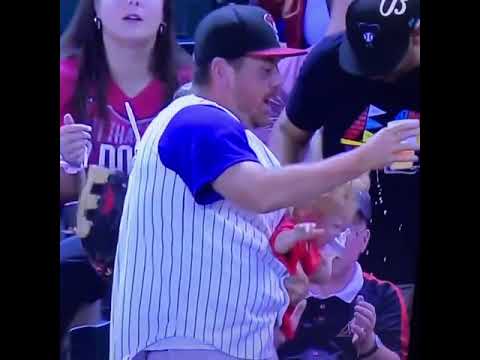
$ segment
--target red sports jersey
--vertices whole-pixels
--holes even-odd
[[[296,222],[290,216],[285,216],[276,228],[270,238],[270,244],[274,254],[287,268],[290,275],[295,275],[297,271],[297,264],[300,263],[306,275],[310,275],[314,273],[320,264],[321,260],[320,250],[311,239],[306,239],[296,243],[292,249],[286,254],[280,254],[275,249],[275,243],[278,236],[284,231],[295,229]]]
[[[297,271],[297,265],[300,263],[304,271],[307,276],[311,275],[317,269],[321,262],[320,250],[311,239],[306,239],[296,243],[292,249],[287,254],[280,254],[275,249],[275,245],[277,238],[282,232],[294,229],[296,224],[294,220],[288,216],[284,216],[282,220],[277,226],[270,238],[270,245],[275,256],[287,267],[289,274],[295,275]],[[295,335],[291,318],[296,307],[289,305],[283,316],[281,329],[287,340],[292,340]]]
[[[134,148],[136,140],[126,112],[125,102],[128,102],[132,108],[140,135],[142,135],[155,116],[167,105],[166,92],[166,86],[162,81],[154,79],[138,94],[132,98],[128,96],[111,80],[107,87],[107,107],[109,115],[110,127],[102,126],[103,121],[99,120],[94,97],[89,97],[87,107],[88,118],[81,122],[92,126],[92,149],[88,163],[122,171],[129,174],[133,164]],[[78,62],[76,58],[71,57],[61,60],[60,65],[60,122],[62,126],[64,115],[72,112],[70,101],[73,95],[78,73]],[[178,79],[180,85],[190,81],[192,77],[191,67],[180,69]],[[74,121],[80,122],[79,118]]]

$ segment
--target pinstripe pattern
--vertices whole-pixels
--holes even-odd
[[[256,214],[237,208],[229,201],[221,201],[208,205],[197,204],[186,186],[178,175],[163,165],[158,155],[158,143],[170,119],[184,107],[197,104],[217,105],[194,96],[187,96],[177,100],[159,114],[147,130],[140,144],[136,160],[130,176],[121,225],[115,268],[112,296],[112,311],[110,360],[130,359],[138,352],[162,339],[173,337],[193,338],[233,356],[248,359],[260,359],[274,356],[273,339],[273,327],[288,304],[283,281],[287,269],[271,254],[268,239],[283,214],[283,210],[266,214]],[[245,131],[250,146],[265,167],[279,166],[277,160],[251,132]]]

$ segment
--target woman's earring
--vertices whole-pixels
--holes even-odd
[[[93,20],[95,24],[98,31],[101,31],[102,27],[102,23],[101,19],[95,16]]]
[[[166,30],[167,26],[166,23],[162,22],[159,27],[159,34],[164,34]]]

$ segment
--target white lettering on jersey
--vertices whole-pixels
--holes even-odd
[[[390,4],[390,6],[386,12],[385,9],[385,5],[386,0],[382,0],[380,6],[380,11],[381,15],[385,17],[389,16],[393,13],[396,15],[401,15],[405,13],[406,9],[406,2],[409,0],[393,0]],[[397,5],[400,1],[401,8],[399,9],[398,10]]]
[[[133,165],[133,156],[134,154],[133,147],[128,145],[122,145],[117,148],[113,145],[109,144],[100,144],[99,165],[113,170],[118,170],[123,172],[129,174],[132,169]]]

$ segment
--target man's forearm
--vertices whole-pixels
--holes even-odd
[[[301,154],[305,151],[306,144],[301,144],[295,143],[289,138],[283,134],[279,132],[273,132],[269,142],[269,147],[282,165],[294,163],[298,162],[301,158]]]
[[[288,133],[286,121],[285,117],[286,115],[282,113],[281,118],[274,125],[269,142],[269,147],[282,165],[296,163],[303,159],[306,149],[312,134],[305,136],[305,135],[295,139],[290,135]]]
[[[373,340],[364,343],[356,349],[358,354],[361,359],[368,360],[400,360],[400,356],[396,353],[392,351],[383,344],[378,336],[374,333],[371,335]],[[379,339],[378,345],[378,349],[374,353],[367,357],[362,357],[362,355],[365,355],[372,350],[374,349],[375,339]]]
[[[351,0],[332,0],[330,7],[330,21],[326,31],[325,36],[336,34],[345,30],[346,25],[345,22],[346,12],[350,3],[353,1]]]
[[[331,190],[337,186],[350,181],[368,171],[371,167],[364,153],[363,149],[360,147],[352,151],[334,156],[316,163],[288,165],[282,168],[269,170],[255,182],[255,192],[262,195],[264,211],[267,212],[282,208],[304,204],[309,201],[318,197],[322,194]]]

